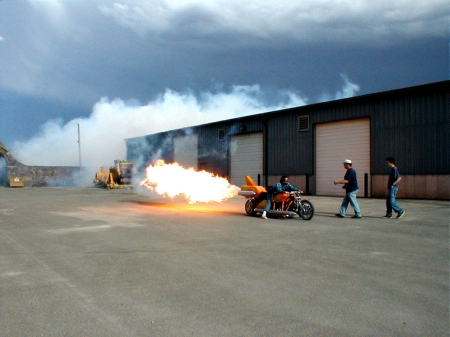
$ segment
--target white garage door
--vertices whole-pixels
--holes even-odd
[[[263,181],[263,138],[262,133],[253,133],[251,134],[232,136],[230,142],[230,175],[231,183],[237,186],[245,185],[244,175],[250,175],[257,184],[258,182],[258,175],[260,173],[261,185]]]
[[[174,137],[174,161],[186,168],[193,167],[196,171],[198,168],[198,135],[194,134],[195,135],[178,136]]]
[[[342,164],[344,159],[350,159],[357,174],[359,188],[358,197],[364,197],[364,177],[365,173],[370,174],[370,118],[360,119],[320,124],[316,125],[316,194],[326,196],[343,196],[344,192],[341,185],[334,185],[333,181],[338,180],[342,180],[345,174],[345,170]],[[370,190],[368,194],[370,197]]]

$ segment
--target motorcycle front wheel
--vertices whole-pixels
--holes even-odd
[[[254,208],[252,200],[247,200],[245,206],[245,210],[247,214],[251,216],[255,216],[256,215],[256,211],[255,213]]]
[[[298,209],[298,213],[301,218],[305,220],[311,220],[314,214],[314,207],[311,202],[307,201],[309,200],[304,200],[302,201],[301,201],[299,206]]]

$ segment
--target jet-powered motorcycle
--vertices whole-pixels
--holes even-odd
[[[295,192],[282,192],[273,197],[270,209],[266,212],[268,216],[280,216],[292,218],[297,214],[304,220],[311,220],[314,214],[314,208],[312,203],[307,199],[302,199],[300,190]],[[250,176],[245,176],[246,185],[241,186],[241,190],[237,193],[247,199],[245,206],[245,210],[248,215],[254,216],[258,213],[263,213],[267,200],[267,192],[265,188],[256,184]]]

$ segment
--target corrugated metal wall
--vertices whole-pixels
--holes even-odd
[[[263,138],[262,132],[255,132],[232,136],[230,140],[229,163],[230,163],[229,172],[229,181],[233,184],[238,186],[245,185],[245,180],[244,176],[249,175],[257,182],[261,180],[257,178],[263,178],[263,150],[262,146],[263,142],[262,136]]]
[[[227,155],[228,149],[228,143],[226,135],[229,131],[230,126],[226,123],[216,123],[218,124],[208,125],[199,128],[199,135],[198,139],[199,143],[199,149],[198,153],[199,163],[199,167],[213,173],[223,176],[227,176],[228,159]],[[224,130],[225,139],[219,139],[219,130]]]
[[[173,159],[173,137],[171,133],[165,132],[146,136],[126,139],[127,153],[127,160],[135,163],[135,166],[138,171],[143,171],[146,167],[157,159],[162,159],[170,163]]]
[[[314,159],[313,155],[314,151],[313,142],[313,131],[311,127],[308,131],[298,132],[298,116],[305,114],[293,108],[289,113],[281,112],[271,115],[267,120],[267,125],[266,129],[267,135],[267,163],[268,175],[301,175],[314,173]]]
[[[175,130],[145,136],[126,139],[127,153],[127,160],[135,163],[136,168],[138,171],[142,170],[150,164],[154,163],[158,159],[162,159],[168,163],[173,162],[174,158],[174,137],[180,136],[184,136],[187,134],[196,134],[198,130],[194,127],[191,128]]]
[[[371,121],[371,175],[387,174],[385,159],[389,155],[396,158],[402,174],[421,175],[450,174],[450,159],[448,154],[450,146],[450,129],[449,104],[450,80],[416,87],[322,103],[198,126],[195,131],[199,136],[199,167],[203,163],[209,171],[225,176],[229,174],[229,161],[228,144],[230,135],[264,131],[265,159],[264,165],[267,175],[314,175],[314,152],[314,125],[320,123],[369,117]],[[159,152],[168,159],[173,155],[169,138],[173,134],[182,130],[131,139],[127,140],[127,159],[133,162],[135,157],[147,160]],[[300,132],[298,128],[298,116],[308,115],[310,126],[308,131]],[[219,129],[224,137],[219,141]]]
[[[395,156],[397,164],[402,168],[402,174],[411,174],[415,175],[426,174],[448,174],[450,170],[449,151],[450,140],[449,101],[449,86],[445,85],[435,90],[426,90],[418,92],[411,96],[395,97],[377,104],[376,114],[378,118],[373,119],[372,155],[378,159],[372,162],[372,168],[373,174],[384,174],[386,170],[384,159],[388,156]]]
[[[199,167],[206,167],[208,171],[209,171],[222,176],[228,176],[230,171],[229,164],[229,140],[232,135],[250,133],[262,130],[262,123],[260,115],[205,125],[199,128],[199,150],[198,154],[199,158]],[[219,140],[219,130],[223,136]]]
[[[267,117],[267,135],[268,175],[295,174],[314,174],[314,125],[320,123],[368,117],[371,119],[371,174],[386,174],[386,168],[385,157],[394,156],[402,170],[402,174],[450,174],[450,156],[448,155],[450,146],[450,128],[449,97],[450,81],[446,81],[427,85],[330,102],[270,113]],[[310,121],[310,131],[304,132],[298,132],[297,118],[302,115],[309,115]]]
[[[365,174],[370,178],[370,118],[363,118],[317,124],[315,129],[316,133],[315,140],[316,144],[315,175],[316,186],[315,193],[317,195],[342,196],[342,185],[334,185],[333,181],[338,180],[342,180],[346,172],[342,164],[344,159],[350,159],[357,174],[357,178],[359,189],[359,196],[363,196],[369,193],[370,186],[365,187]]]

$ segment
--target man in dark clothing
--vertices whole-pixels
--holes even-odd
[[[401,179],[400,173],[395,165],[395,158],[391,157],[386,158],[387,164],[390,168],[390,172],[388,182],[388,192],[386,200],[386,214],[383,218],[392,218],[392,211],[394,210],[397,214],[396,218],[400,218],[406,213],[397,203],[395,199],[399,188],[399,183]]]
[[[282,176],[279,181],[268,190],[267,195],[267,202],[263,211],[262,216],[263,219],[267,219],[266,212],[269,211],[271,204],[272,198],[276,195],[282,192],[289,191],[287,192],[294,191],[299,191],[299,190],[288,182],[288,180],[289,180],[287,176]]]
[[[356,171],[352,168],[352,164],[351,160],[347,159],[342,163],[347,171],[343,180],[338,181],[334,181],[335,185],[339,184],[343,184],[345,189],[346,193],[340,208],[339,213],[334,214],[338,217],[342,218],[344,217],[349,203],[350,203],[354,210],[356,214],[351,218],[356,218],[358,219],[362,217],[358,204],[356,200],[356,195],[359,189],[357,181],[357,176]]]

